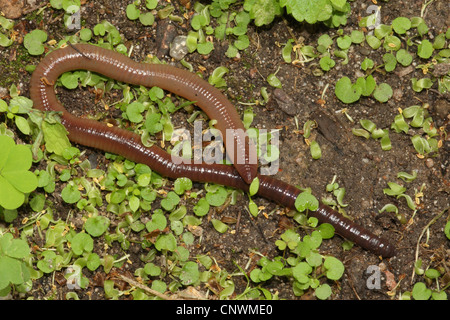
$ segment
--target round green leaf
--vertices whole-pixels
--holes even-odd
[[[97,237],[103,234],[108,228],[109,227],[110,221],[107,217],[101,216],[95,216],[87,219],[85,223],[85,228],[88,233],[94,237]]]
[[[338,99],[347,104],[349,104],[355,102],[360,99],[361,93],[361,88],[352,84],[350,79],[345,76],[343,77],[337,81],[335,88],[335,93],[338,98]]]
[[[327,270],[326,273],[327,278],[331,280],[339,280],[342,276],[345,269],[344,266],[341,261],[334,257],[329,256],[325,258],[324,264],[323,264],[325,269]]]
[[[381,83],[381,84],[377,86],[373,94],[374,98],[380,102],[384,103],[385,102],[389,100],[392,96],[393,95],[393,91],[391,87],[386,83]]]

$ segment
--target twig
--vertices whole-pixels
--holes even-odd
[[[432,219],[431,220],[423,229],[420,235],[419,236],[416,247],[415,260],[415,264],[413,265],[416,265],[418,258],[419,252],[420,242],[422,238],[425,233],[429,228],[432,225],[440,218],[441,218],[444,213],[448,210],[450,209],[450,207],[447,207],[441,212]],[[415,268],[413,268],[413,271],[411,279],[411,283],[412,283],[415,275]]]
[[[128,283],[145,291],[148,293],[149,293],[165,300],[173,300],[171,297],[152,289],[134,280],[123,275],[119,275],[120,278]]]

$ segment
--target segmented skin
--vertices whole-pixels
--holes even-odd
[[[97,121],[77,117],[69,113],[55,96],[54,85],[61,74],[68,71],[83,69],[102,74],[108,77],[122,82],[149,87],[156,86],[195,102],[212,119],[218,120],[216,126],[222,133],[225,141],[225,129],[244,130],[242,123],[234,107],[221,92],[193,73],[167,65],[138,63],[119,53],[96,46],[85,44],[78,44],[50,52],[39,64],[31,76],[30,95],[36,109],[47,111],[58,111],[62,113],[61,121],[69,133],[69,139],[73,142],[123,156],[135,162],[146,164],[155,171],[170,178],[186,177],[194,181],[216,183],[248,191],[249,184],[256,176],[260,180],[258,195],[295,210],[295,200],[301,191],[293,186],[269,176],[257,174],[257,163],[252,161],[255,157],[255,147],[245,138],[234,136],[234,149],[230,158],[234,159],[233,166],[218,164],[184,164],[182,160],[171,155],[157,146],[146,147],[141,142],[140,136],[130,131],[116,127],[112,127]],[[312,216],[317,217],[320,222],[332,224],[339,235],[376,254],[385,257],[395,256],[395,247],[386,240],[375,235],[370,231],[346,218],[326,205],[321,204],[316,211],[308,212]],[[246,150],[243,158],[239,158],[237,150]]]

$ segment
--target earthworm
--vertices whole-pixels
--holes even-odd
[[[98,121],[76,117],[67,111],[57,99],[54,89],[54,85],[61,74],[73,70],[86,69],[123,82],[150,87],[156,86],[193,101],[211,118],[217,120],[216,126],[224,133],[226,128],[241,129],[241,122],[235,109],[222,93],[194,74],[168,65],[138,63],[119,53],[88,44],[73,45],[76,49],[69,47],[52,51],[39,63],[32,75],[30,85],[30,96],[36,108],[43,111],[61,111],[61,123],[66,127],[71,141],[108,152],[118,154],[135,162],[146,164],[155,171],[169,178],[187,177],[194,181],[215,183],[248,191],[250,182],[257,176],[260,180],[257,194],[291,209],[295,209],[295,200],[302,190],[269,176],[257,174],[255,165],[248,162],[253,148],[246,148],[246,162],[242,164],[235,162],[232,166],[220,164],[186,164],[157,146],[145,147],[142,143],[139,135],[128,130],[109,126]],[[378,255],[389,257],[395,256],[395,247],[386,240],[377,236],[363,227],[344,217],[328,206],[320,204],[318,210],[308,212],[322,223],[329,223],[333,225],[337,234]],[[249,147],[249,141],[235,140],[235,148]]]
[[[194,102],[206,113],[209,118],[217,121],[216,127],[223,135],[224,144],[228,147],[226,132],[233,132],[233,144],[226,150],[236,168],[245,181],[249,184],[257,174],[257,166],[256,149],[252,142],[245,133],[245,129],[237,111],[228,99],[216,88],[195,74],[188,71],[164,64],[155,64],[139,63],[120,53],[89,44],[75,44],[59,50],[54,50],[45,57],[37,67],[32,77],[31,88],[31,95],[38,109],[45,110],[54,110],[63,112],[63,124],[68,126],[71,140],[78,143],[98,148],[99,146],[93,135],[85,135],[86,128],[83,120],[76,120],[70,117],[54,96],[48,93],[49,85],[55,83],[58,76],[67,71],[84,69],[99,73],[122,82],[149,87],[157,86]],[[115,149],[113,140],[105,140],[106,147]],[[96,130],[99,125],[91,122],[92,130]],[[101,130],[106,136],[108,131]]]

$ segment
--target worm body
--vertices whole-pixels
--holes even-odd
[[[88,126],[93,126],[93,131],[101,130],[107,139],[102,139],[102,143],[107,143],[106,148],[117,149],[112,139],[108,140],[109,131],[105,129],[99,124],[71,117],[65,109],[58,101],[55,95],[48,92],[53,89],[49,84],[55,83],[59,75],[68,71],[83,69],[99,73],[122,82],[149,87],[156,86],[195,102],[210,118],[217,120],[216,128],[222,133],[223,140],[226,146],[230,145],[227,151],[230,158],[238,171],[247,183],[251,182],[257,173],[256,148],[245,134],[245,130],[241,120],[233,105],[218,89],[191,72],[168,65],[139,63],[119,53],[96,46],[87,44],[78,44],[57,50],[48,54],[37,67],[32,76],[30,94],[36,108],[42,110],[54,110],[63,112],[62,120],[70,133],[70,139],[75,142],[97,148],[100,147],[97,140],[91,135],[85,135]],[[233,142],[227,141],[227,130],[232,133]]]
[[[257,176],[260,181],[258,195],[295,210],[295,200],[300,192],[298,188],[271,177],[257,174],[257,164],[251,164],[254,148],[249,141],[238,136],[234,138],[233,166],[218,164],[185,164],[155,145],[146,147],[141,143],[140,136],[130,131],[116,127],[111,127],[97,121],[75,117],[65,109],[56,97],[53,85],[62,73],[73,70],[86,69],[123,82],[150,87],[157,86],[193,101],[212,119],[217,119],[217,127],[222,133],[225,140],[225,129],[243,129],[242,123],[235,109],[222,93],[194,74],[171,66],[138,63],[119,53],[91,45],[77,44],[74,49],[70,47],[53,51],[44,58],[36,68],[32,76],[30,86],[30,95],[35,108],[46,111],[62,111],[61,121],[69,133],[70,141],[120,155],[136,162],[146,164],[157,172],[170,178],[186,177],[195,181],[216,183],[248,191],[249,183]],[[317,211],[309,212],[322,223],[326,222],[333,225],[337,234],[378,255],[389,257],[395,255],[395,249],[393,245],[341,215],[329,207],[321,204]],[[239,150],[245,150],[244,159],[240,159],[237,155]]]

